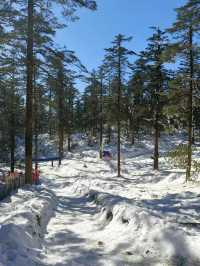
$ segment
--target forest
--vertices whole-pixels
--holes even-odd
[[[200,172],[200,33],[200,0],[186,0],[185,4],[175,9],[176,18],[167,29],[156,25],[149,25],[151,34],[146,41],[146,48],[139,51],[133,47],[136,37],[118,33],[104,49],[104,56],[98,67],[94,66],[92,71],[85,66],[75,51],[56,42],[55,34],[79,20],[79,9],[87,9],[94,13],[98,11],[98,0],[0,0],[0,266],[46,266],[50,265],[59,266],[143,266],[200,266],[200,258],[198,250],[200,246],[200,206],[199,182]],[[84,88],[80,90],[80,84],[84,84]]]

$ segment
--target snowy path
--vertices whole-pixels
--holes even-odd
[[[52,176],[50,185],[48,181],[48,188],[52,190],[55,194],[57,199],[57,206],[54,215],[51,219],[47,227],[47,231],[45,235],[43,244],[45,252],[43,261],[45,265],[66,266],[70,266],[82,265],[86,266],[105,265],[118,265],[113,255],[107,250],[103,241],[101,241],[102,226],[97,223],[96,219],[99,213],[99,210],[94,202],[84,195],[80,196],[78,190],[79,190],[80,180],[85,177],[80,177],[82,171],[77,174],[77,163],[73,159],[71,163],[76,165],[74,170],[70,164],[71,171],[68,180],[72,182],[67,181],[58,175],[56,177]],[[87,185],[83,187],[83,192],[87,191],[86,186],[90,183],[87,179],[83,182]],[[99,173],[95,171],[91,171],[92,176],[96,172],[97,176]],[[85,161],[81,166],[85,169]],[[76,180],[72,177],[75,172],[75,178]],[[65,165],[61,171],[61,172],[65,169]],[[74,181],[78,184],[74,186]],[[81,169],[79,164],[78,169]]]
[[[123,174],[121,178],[116,177],[115,160],[108,162],[99,160],[97,151],[89,150],[80,153],[75,153],[65,160],[60,168],[56,167],[52,168],[48,165],[41,166],[43,184],[36,188],[27,188],[12,196],[10,200],[1,203],[0,230],[0,266],[181,266],[200,266],[200,258],[199,254],[200,242],[200,188],[198,184],[184,184],[184,176],[181,170],[170,169],[162,163],[161,171],[153,172],[149,149],[138,148],[127,149],[123,161]]]
[[[65,162],[61,169],[53,169],[45,168],[46,173],[57,174],[57,178],[51,178],[51,188],[57,196],[58,202],[54,217],[50,221],[48,225],[44,243],[46,252],[44,261],[45,265],[66,266],[107,266],[148,265],[157,266],[178,265],[179,261],[185,265],[191,266],[185,263],[185,255],[191,255],[191,251],[198,242],[200,234],[199,228],[179,228],[182,222],[190,225],[193,222],[198,225],[199,198],[196,200],[198,189],[191,185],[192,192],[188,192],[188,186],[177,182],[178,173],[164,171],[156,173],[151,170],[151,160],[140,155],[134,160],[126,160],[123,178],[117,178],[115,174],[115,162],[101,162],[94,154],[90,154],[80,161],[76,157]],[[196,251],[191,257],[196,258]],[[200,265],[194,261],[192,265]],[[89,198],[86,193],[93,195]],[[170,185],[175,181],[174,186]],[[134,170],[134,174],[129,173]]]
[[[51,265],[57,265],[61,266],[68,265],[98,265],[99,256],[101,256],[102,252],[102,248],[98,248],[98,241],[96,241],[92,238],[88,237],[90,234],[94,234],[93,219],[96,209],[92,203],[88,202],[88,199],[84,197],[77,197],[70,195],[66,195],[67,191],[62,189],[60,190],[57,188],[58,205],[56,210],[55,215],[50,221],[47,228],[47,233],[44,240],[44,244],[46,247],[46,256],[45,263]]]

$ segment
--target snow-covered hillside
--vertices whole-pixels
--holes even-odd
[[[98,157],[98,152],[93,148],[80,147],[73,154],[69,154],[59,169],[56,165],[53,169],[50,165],[41,165],[42,185],[35,187],[27,187],[0,203],[1,214],[0,219],[0,266],[34,266],[38,265],[73,266],[124,266],[133,265],[138,266],[142,265],[153,266],[191,266],[200,265],[200,187],[198,183],[185,183],[185,173],[179,169],[171,169],[164,159],[161,159],[161,169],[158,173],[152,170],[152,145],[150,141],[144,140],[142,144],[131,147],[124,145],[122,150],[123,166],[123,176],[120,178],[116,176],[116,162],[114,157],[112,161],[101,161]],[[178,138],[173,137],[169,140],[162,139],[161,154],[165,152],[179,142]]]

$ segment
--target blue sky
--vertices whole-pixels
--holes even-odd
[[[64,45],[68,48],[74,50],[83,63],[90,71],[94,68],[96,68],[100,65],[104,55],[104,48],[108,48],[115,35],[121,33],[133,37],[133,39],[129,46],[132,50],[139,51],[145,48],[146,44],[146,40],[151,34],[150,26],[159,26],[163,29],[170,26],[175,19],[176,15],[174,8],[178,7],[184,4],[187,0],[97,0],[98,10],[93,12],[83,9],[78,12],[80,20],[69,24],[67,28],[57,33],[56,41],[60,46]]]

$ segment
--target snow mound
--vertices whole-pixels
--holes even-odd
[[[1,253],[0,261],[0,265],[13,266],[19,266],[26,265],[33,266],[40,265],[40,255],[42,247],[42,239],[46,229],[47,224],[53,215],[56,204],[56,198],[51,192],[41,187],[35,190],[31,187],[31,192],[28,188],[26,191],[20,190],[18,194],[11,197],[11,202],[8,204],[17,206],[17,209],[6,217],[4,217],[5,219],[0,227],[0,255]],[[25,202],[21,208],[17,205],[19,200],[19,199]],[[1,204],[3,208],[8,203],[4,202]],[[31,194],[32,198],[29,198]]]
[[[195,238],[188,233],[188,227],[192,228],[198,226],[199,226],[199,218],[197,203],[200,199],[196,200],[196,195],[192,195],[188,193],[183,194],[181,199],[184,200],[186,205],[180,209],[180,213],[176,212],[178,208],[173,207],[173,200],[177,199],[177,207],[180,202],[176,195],[169,195],[165,207],[163,199],[154,199],[155,203],[145,201],[141,202],[134,199],[132,200],[107,193],[100,193],[96,191],[91,191],[86,195],[88,199],[95,203],[99,209],[99,213],[94,218],[97,229],[103,231],[105,238],[103,242],[109,241],[109,244],[112,252],[116,252],[115,247],[117,242],[127,243],[131,254],[139,254],[138,263],[154,260],[153,264],[150,263],[146,265],[157,265],[155,259],[158,258],[158,262],[163,261],[169,261],[169,265],[200,265],[200,260],[197,247],[200,247],[198,236]],[[193,218],[195,214],[196,216],[194,220],[191,215],[181,214],[190,207],[193,212]],[[167,209],[168,204],[171,206],[171,210]],[[153,204],[153,211],[150,206]],[[157,211],[156,211],[156,205],[158,206]],[[188,200],[188,204],[186,204],[186,200]]]

